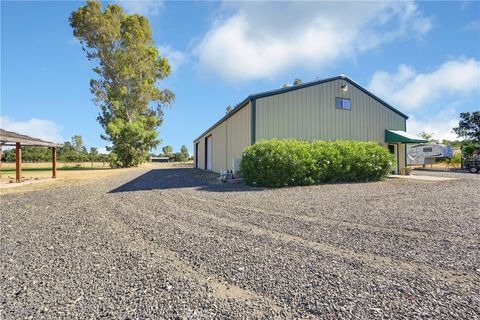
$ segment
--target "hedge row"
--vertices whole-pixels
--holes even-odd
[[[383,179],[390,171],[395,160],[394,156],[385,148],[373,142],[345,141],[316,141],[310,142],[290,139],[291,140],[271,140],[261,141],[246,148],[243,153],[240,167],[241,175],[247,184],[252,186],[277,187],[308,185],[331,182],[356,182],[377,181]]]

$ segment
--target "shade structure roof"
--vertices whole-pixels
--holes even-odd
[[[385,142],[388,143],[423,143],[427,142],[427,140],[416,135],[407,133],[407,132],[399,130],[385,130]]]
[[[15,145],[17,142],[24,146],[35,146],[54,147],[58,147],[61,145],[56,143],[47,141],[40,139],[17,133],[9,131],[0,128],[0,145]]]

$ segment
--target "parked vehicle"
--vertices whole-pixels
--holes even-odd
[[[424,143],[420,144],[414,145],[408,148],[407,153],[407,165],[421,165],[434,164],[437,159],[453,158],[453,152],[452,147],[441,144],[432,144]]]
[[[468,158],[464,159],[464,161],[463,165],[465,169],[472,173],[480,173],[480,158],[476,157],[475,158],[471,157],[473,158]]]

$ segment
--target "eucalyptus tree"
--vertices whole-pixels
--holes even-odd
[[[86,5],[73,12],[70,17],[70,24],[73,29],[73,34],[80,42],[88,59],[97,63],[93,69],[98,78],[90,80],[90,89],[94,97],[94,102],[101,108],[97,119],[105,131],[102,138],[111,142],[111,150],[110,162],[113,167],[127,167],[137,165],[146,160],[149,150],[156,146],[160,143],[156,129],[163,123],[163,108],[170,105],[174,99],[174,93],[167,89],[158,88],[159,81],[165,79],[170,73],[170,66],[167,59],[160,56],[158,49],[154,46],[151,29],[147,18],[136,14],[130,15],[123,12],[122,6],[109,4],[105,9],[99,1],[88,1]]]

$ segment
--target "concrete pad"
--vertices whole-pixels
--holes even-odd
[[[411,175],[389,175],[388,178],[401,179],[413,180],[430,181],[443,181],[456,180],[456,178],[443,177],[433,176],[412,175]]]

